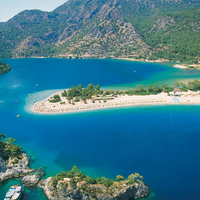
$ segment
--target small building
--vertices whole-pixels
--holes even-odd
[[[68,178],[64,178],[65,183],[66,182],[68,182],[72,179]]]
[[[174,96],[177,96],[182,95],[182,90],[178,88],[175,88],[173,91]]]
[[[114,98],[115,97],[110,97],[104,96],[106,97],[98,97],[94,99],[96,100],[113,100]]]
[[[115,95],[113,94],[109,94],[111,95],[106,95],[106,97],[113,97]]]
[[[114,97],[114,94],[107,95],[103,94],[105,95],[97,95],[97,97],[101,97],[102,98],[106,97],[111,98],[109,97]]]

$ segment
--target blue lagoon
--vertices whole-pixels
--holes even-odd
[[[0,77],[0,101],[1,125],[0,132],[16,139],[18,144],[32,157],[31,168],[45,167],[46,177],[65,171],[76,165],[85,173],[91,176],[105,176],[112,178],[119,174],[125,176],[137,171],[144,176],[146,182],[150,187],[152,194],[148,199],[153,200],[167,199],[176,200],[200,199],[199,189],[200,169],[200,133],[199,119],[200,115],[200,106],[144,106],[116,108],[58,115],[39,115],[26,112],[25,106],[30,106],[32,102],[28,97],[30,93],[37,99],[44,98],[56,90],[66,88],[81,83],[85,86],[90,83],[99,84],[104,88],[115,88],[119,89],[130,88],[138,84],[166,83],[171,84],[178,80],[200,79],[200,71],[176,69],[168,65],[114,60],[93,60],[39,59],[9,59],[5,61],[13,68],[11,72]],[[46,199],[41,190],[34,189],[25,191],[22,199],[33,200]],[[0,185],[0,199],[2,199],[11,184],[16,184],[20,180],[10,180]]]

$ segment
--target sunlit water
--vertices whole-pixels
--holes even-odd
[[[32,158],[31,168],[45,167],[46,177],[53,175],[61,171],[68,170],[75,164],[85,173],[91,176],[106,176],[113,179],[118,173],[126,177],[131,173],[138,172],[144,176],[146,182],[153,192],[149,199],[154,200],[200,199],[199,189],[200,169],[200,129],[199,125],[200,113],[200,106],[143,106],[105,109],[94,111],[57,115],[38,115],[30,113],[30,105],[36,100],[40,100],[48,96],[58,89],[65,88],[81,83],[85,86],[90,83],[99,84],[104,88],[110,88],[127,89],[139,84],[147,85],[157,83],[161,84],[165,83],[172,84],[178,80],[189,80],[200,77],[200,72],[196,70],[185,70],[173,68],[167,65],[109,60],[76,60],[54,59],[11,59],[5,61],[12,66],[12,71],[5,75],[0,77],[0,132],[15,139]],[[22,199],[32,200],[45,199],[40,189],[26,190]],[[0,200],[3,198],[10,185],[20,183],[20,180],[11,180],[0,185]],[[20,118],[15,117],[20,114]]]

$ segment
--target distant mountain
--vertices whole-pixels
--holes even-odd
[[[64,4],[57,8],[52,12],[45,12],[37,10],[27,10],[20,13],[7,22],[0,26],[0,58],[17,57],[43,56],[48,57],[54,56],[59,57],[126,57],[155,59],[162,58],[177,61],[198,62],[200,55],[200,42],[199,38],[200,30],[200,4],[199,0],[106,0],[69,0]]]

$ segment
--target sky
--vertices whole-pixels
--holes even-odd
[[[67,1],[68,0],[0,0],[0,22],[6,22],[20,12],[27,9],[29,10],[32,9],[37,9],[45,11],[51,11],[55,9],[57,7],[61,5]]]

